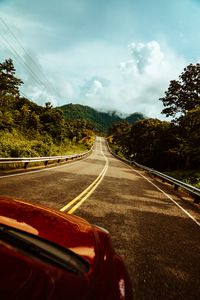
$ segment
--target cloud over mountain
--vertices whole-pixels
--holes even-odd
[[[99,80],[94,80],[91,82],[85,95],[85,104],[90,104],[97,108],[102,109],[107,108],[120,111],[123,113],[129,113],[130,111],[141,111],[147,115],[159,117],[162,109],[162,104],[157,100],[162,96],[169,85],[169,81],[177,77],[183,69],[186,63],[186,61],[171,50],[167,49],[161,49],[160,44],[156,41],[151,41],[146,43],[131,43],[128,47],[130,54],[130,59],[126,61],[119,63],[115,73],[114,80],[110,79],[110,84],[106,86]]]

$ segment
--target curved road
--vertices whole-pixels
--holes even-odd
[[[194,205],[184,194],[177,193],[169,186],[151,177],[143,171],[130,167],[113,157],[108,151],[103,139],[97,138],[93,152],[90,156],[82,160],[58,166],[35,171],[28,171],[18,174],[0,176],[0,194],[19,198],[33,203],[37,203],[81,216],[90,222],[106,228],[110,231],[115,249],[124,259],[129,271],[132,280],[135,299],[200,299],[200,222],[199,207]]]

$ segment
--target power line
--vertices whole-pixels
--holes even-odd
[[[16,36],[11,30],[5,21],[0,16],[1,23],[3,24],[6,29],[14,39],[23,51],[25,54],[36,68],[38,71],[38,73],[42,75],[43,78],[45,78],[45,83],[38,75],[38,74],[36,75],[33,69],[28,65],[27,64],[24,59],[14,48],[6,38],[1,34],[1,36],[4,41],[4,45],[7,44],[7,45],[11,50],[11,52],[20,64],[27,70],[31,73],[31,77],[34,79],[37,84],[41,85],[47,89],[48,90],[54,91],[54,93],[60,97],[63,97],[58,92],[51,84],[44,73],[41,67],[37,65],[30,55],[26,50],[22,44]]]
[[[43,84],[40,80],[39,77],[34,74],[31,68],[27,65],[23,59],[14,48],[4,36],[0,33],[1,38],[2,37],[4,45],[5,45],[15,58],[18,62],[23,68],[28,69],[26,70],[32,74],[33,75],[31,75],[33,79],[34,79],[36,83],[40,85],[40,84],[44,85]]]

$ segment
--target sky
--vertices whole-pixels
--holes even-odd
[[[126,115],[136,112],[144,113],[147,117],[165,119],[161,113],[163,106],[159,98],[163,97],[165,92],[168,88],[170,80],[177,79],[187,65],[191,63],[195,64],[200,61],[200,0],[170,0],[166,1],[154,0],[71,0],[36,0],[32,1],[22,0],[0,0],[0,62],[12,57],[16,70],[17,76],[21,78],[24,83],[21,89],[22,94],[38,104],[43,105],[49,100],[54,106],[59,106],[69,103],[77,103],[90,106],[101,111],[116,111],[122,114]]]

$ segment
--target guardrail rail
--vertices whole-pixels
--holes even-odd
[[[144,170],[145,170],[154,176],[155,176],[162,179],[164,181],[172,184],[173,185],[174,185],[175,190],[178,190],[178,188],[182,188],[183,189],[191,195],[194,199],[194,203],[200,203],[200,189],[188,184],[178,180],[165,174],[148,167],[142,165],[134,161],[128,160],[121,157],[112,151],[110,147],[108,142],[107,141],[107,145],[110,153],[117,158],[122,161],[130,165],[134,165]]]
[[[57,163],[62,162],[60,161],[65,161],[82,158],[83,157],[87,155],[89,155],[93,148],[93,145],[90,149],[90,150],[82,152],[83,153],[68,155],[56,156],[38,157],[32,157],[28,158],[24,157],[20,158],[15,157],[5,158],[0,157],[0,164],[13,164],[20,163],[24,164],[24,169],[28,169],[27,168],[30,163],[40,162],[44,162],[44,165],[47,166],[49,161],[57,161]]]

